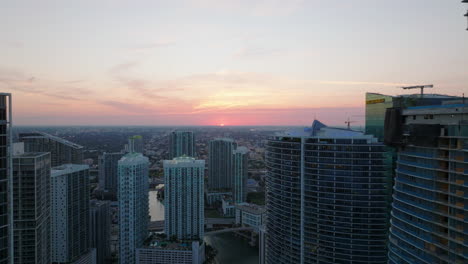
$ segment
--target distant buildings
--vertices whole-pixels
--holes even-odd
[[[84,256],[88,256],[91,250],[89,246],[89,197],[90,193],[89,178],[89,169],[88,165],[66,164],[51,169],[51,245],[52,249],[51,258],[53,263],[68,263],[83,259]],[[88,259],[89,263],[95,263],[95,260]]]
[[[205,244],[200,241],[175,241],[152,239],[147,246],[137,249],[137,264],[175,264],[173,263],[182,264],[200,264],[204,263],[205,257]]]
[[[179,157],[172,160],[166,160],[163,162],[164,172],[165,194],[165,233],[169,238],[202,240],[204,235],[204,172],[205,162],[202,160],[196,160],[190,157]]]
[[[50,153],[38,152],[34,153],[18,153],[13,159],[13,177],[14,231],[14,263],[48,264],[51,263],[51,206]]]
[[[190,131],[174,131],[170,133],[169,144],[169,154],[171,159],[182,156],[196,157],[194,133]]]
[[[237,143],[231,139],[223,138],[219,138],[209,142],[209,158],[208,163],[209,167],[208,172],[208,188],[211,190],[232,190],[234,182],[233,177],[234,170],[233,169],[233,152],[237,147]]]
[[[148,178],[149,162],[148,158],[137,152],[130,152],[121,158],[118,162],[118,192],[119,214],[119,263],[124,264],[131,264],[135,263],[136,254],[136,249],[143,246],[143,242],[148,236],[149,207],[148,194],[149,185],[148,184]]]
[[[239,147],[233,151],[233,182],[234,180],[233,189],[233,199],[235,203],[242,203],[246,201],[247,193],[248,166],[248,149],[245,147]]]
[[[349,263],[351,259],[356,263],[387,263],[387,194],[386,177],[384,173],[384,146],[374,137],[356,131],[328,127],[318,121],[314,121],[312,127],[277,135],[270,139],[267,145],[266,162],[268,172],[266,185],[267,191],[267,217],[266,228],[267,234],[265,263]]]
[[[110,201],[90,200],[90,221],[89,225],[90,229],[89,233],[90,241],[90,247],[96,249],[96,259],[97,263],[110,263],[110,253],[111,220]]]
[[[51,152],[51,166],[54,167],[59,166],[65,164],[83,164],[83,147],[79,145],[64,139],[42,132],[35,132],[33,133],[20,133],[19,136],[20,141],[24,142],[25,146],[25,152]]]
[[[12,177],[12,170],[11,166],[12,158],[11,151],[12,143],[11,129],[12,113],[11,94],[7,93],[0,93],[0,242],[0,264],[8,264],[13,256],[13,232],[12,228],[13,218],[13,205],[12,184],[13,186]]]
[[[107,191],[113,195],[117,197],[118,185],[118,161],[122,158],[125,153],[120,152],[112,153],[108,153],[104,152],[99,158],[99,188],[103,191]]]
[[[389,241],[389,263],[468,263],[468,208],[467,204],[468,182],[468,106],[462,99],[457,102],[448,102],[437,105],[409,107],[405,109],[398,108],[387,110],[387,117],[389,122],[385,129],[389,131],[385,137],[386,142],[398,148],[398,155],[392,209],[392,214]]]

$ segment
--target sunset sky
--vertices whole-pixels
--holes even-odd
[[[310,0],[168,0],[164,1],[116,0],[36,1],[4,0],[0,8],[0,91],[13,93],[14,121],[17,125],[308,125],[315,117],[328,124],[343,125],[348,116],[362,124],[365,91],[396,95],[404,92],[398,86],[416,84],[434,84],[435,88],[427,92],[455,95],[468,94],[468,37],[465,6],[458,0],[358,0],[348,1]]]

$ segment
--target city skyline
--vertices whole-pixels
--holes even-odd
[[[111,1],[82,1],[71,3],[16,1],[5,3],[0,14],[6,22],[1,24],[0,46],[4,56],[0,65],[0,89],[13,93],[15,125],[287,125],[308,125],[314,117],[332,125],[343,124],[348,116],[359,124],[364,124],[364,92],[375,92],[392,95],[407,93],[397,87],[405,85],[433,83],[436,87],[425,92],[462,96],[466,92],[468,55],[465,51],[466,8],[458,1],[375,1],[365,0],[352,3],[333,3],[322,1],[237,1],[187,0],[183,1]]]

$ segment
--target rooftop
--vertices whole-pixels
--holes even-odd
[[[150,240],[146,246],[146,248],[156,248],[166,250],[192,250],[192,243],[194,242],[199,243],[199,241],[197,240],[183,240],[173,241],[159,238],[153,235],[153,236]]]
[[[196,160],[195,158],[186,156],[184,154],[184,156],[173,158],[175,159],[169,160],[164,160],[163,162],[163,166],[166,167],[166,166],[171,167],[188,167],[197,166],[204,167],[205,163],[205,161],[203,160]]]
[[[264,206],[260,206],[255,204],[245,203],[238,203],[240,204],[236,204],[236,208],[242,211],[245,211],[252,214],[262,214],[266,212],[266,208]]]
[[[65,164],[55,167],[54,166],[51,170],[51,177],[61,176],[62,175],[76,172],[89,169],[89,167],[88,165],[78,164]]]
[[[50,153],[48,152],[28,152],[17,155],[14,155],[13,158],[36,158],[42,156],[47,155]]]
[[[142,154],[141,153],[133,152],[132,153],[128,153],[121,158],[118,162],[118,164],[127,164],[144,163],[149,163],[149,159]]]
[[[249,152],[248,148],[247,148],[243,146],[240,146],[236,148],[233,152],[235,154],[239,153],[242,154],[247,154]]]
[[[329,127],[315,119],[311,127],[303,128],[298,128],[287,131],[282,133],[278,133],[277,136],[292,137],[318,137],[339,138],[364,138],[371,139],[374,137],[370,135],[366,135],[362,132],[349,129]]]
[[[83,149],[83,146],[77,144],[62,138],[55,136],[49,134],[44,132],[36,132],[32,133],[26,133],[22,134],[25,136],[19,136],[22,138],[48,138],[52,140],[56,141],[60,143],[76,149]]]

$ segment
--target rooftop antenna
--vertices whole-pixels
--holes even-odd
[[[357,121],[350,121],[350,120],[349,116],[346,122],[345,120],[345,124],[347,124],[347,129],[350,130],[352,130],[350,128],[350,124],[355,122]]]
[[[433,88],[433,85],[431,84],[429,85],[423,85],[409,86],[401,87],[401,88],[406,90],[407,89],[421,89],[421,97],[423,97],[425,87],[426,88]]]

